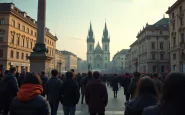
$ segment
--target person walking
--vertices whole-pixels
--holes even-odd
[[[111,83],[112,85],[113,90],[114,98],[117,98],[118,89],[118,85],[119,81],[117,74],[114,74],[114,77],[111,82],[113,83]]]
[[[122,83],[122,87],[124,87],[124,94],[127,102],[128,100],[129,102],[130,96],[130,94],[128,90],[129,89],[129,85],[131,81],[130,77],[128,73],[126,73],[123,77]]]
[[[17,94],[17,96],[12,102],[10,113],[10,115],[49,115],[49,106],[47,102],[41,95],[43,91],[42,84],[40,77],[35,73],[28,73],[28,75],[26,75],[23,83]]]
[[[42,71],[40,77],[42,81],[43,93],[41,94],[44,98],[45,97],[45,93],[46,85],[48,79],[46,75],[45,76],[45,71]]]
[[[61,92],[61,102],[63,106],[64,115],[75,115],[76,108],[76,104],[78,104],[80,96],[79,88],[77,83],[73,78],[73,72],[70,71],[66,73],[66,79],[62,85]]]
[[[46,90],[47,99],[49,102],[51,109],[51,115],[57,115],[57,112],[59,103],[61,96],[62,81],[57,77],[58,73],[58,71],[54,69],[54,70],[51,71],[52,77],[47,81],[46,85],[46,89],[45,92]]]
[[[145,107],[156,105],[158,101],[158,93],[156,89],[155,83],[153,81],[150,77],[144,77],[140,79],[137,85],[136,95],[135,98],[130,101],[125,103],[126,108],[125,111],[125,115],[142,115],[142,112]]]
[[[1,90],[0,93],[1,96],[0,97],[2,97],[2,103],[3,115],[8,115],[12,101],[16,96],[19,89],[18,83],[16,77],[15,78],[16,69],[15,67],[11,67],[9,71],[10,72],[6,74],[3,80],[3,84],[0,90]]]
[[[143,114],[144,115],[185,115],[185,96],[185,90],[184,92],[185,86],[185,75],[181,73],[176,72],[168,74],[165,80],[162,90],[161,98],[159,104],[157,105],[148,107],[144,109]]]
[[[97,115],[95,114],[101,115],[105,115],[105,107],[107,106],[108,100],[108,95],[106,87],[103,83],[102,84],[100,80],[100,76],[99,72],[95,72],[93,73],[93,77],[94,79],[86,86],[85,95],[85,99],[89,109],[90,115]]]
[[[18,78],[18,83],[20,87],[21,87],[21,86],[23,83],[25,76],[26,76],[26,72],[24,71],[22,71],[22,72]]]

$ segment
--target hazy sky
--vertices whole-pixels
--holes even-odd
[[[98,41],[101,42],[105,21],[106,20],[110,37],[111,43],[110,41],[110,46],[111,60],[113,55],[122,49],[126,49],[129,48],[130,44],[136,40],[136,36],[139,31],[146,25],[146,23],[152,24],[156,22],[163,17],[169,6],[170,6],[177,0],[47,0],[47,15],[46,24],[52,33],[57,35],[58,39],[56,48],[60,50],[67,50],[72,52],[82,59],[86,60],[86,56],[87,48],[86,40],[89,27],[90,20],[91,20],[94,33],[95,37],[95,47]],[[20,9],[27,12],[28,15],[37,20],[37,0],[13,0],[15,5]],[[11,2],[12,0],[0,0],[0,2]],[[167,15],[164,16],[168,17]]]

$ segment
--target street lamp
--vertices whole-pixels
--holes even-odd
[[[139,71],[137,70],[138,66],[138,59],[135,60],[136,72]]]

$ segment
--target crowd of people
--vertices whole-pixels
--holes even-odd
[[[139,72],[135,72],[132,74],[126,73],[122,75],[112,74],[105,74],[103,75],[98,72],[91,72],[80,74],[80,73],[76,75],[73,69],[72,69],[64,74],[62,74],[55,69],[51,71],[51,77],[47,77],[44,71],[40,73],[28,72],[23,71],[20,75],[17,71],[16,73],[16,68],[12,67],[10,69],[4,72],[0,72],[0,112],[4,115],[50,115],[57,115],[58,108],[60,102],[63,106],[64,115],[75,115],[76,108],[76,104],[78,104],[81,96],[81,104],[85,102],[88,106],[89,111],[90,115],[105,115],[105,108],[108,103],[108,96],[107,87],[112,87],[114,97],[112,98],[117,98],[118,91],[120,87],[123,87],[126,101],[125,104],[125,115],[176,115],[180,114],[185,115],[185,98],[185,75],[181,73],[172,73],[160,75],[156,73],[152,74],[140,74]],[[49,108],[52,110],[49,113]]]

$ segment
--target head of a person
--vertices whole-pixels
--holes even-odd
[[[100,73],[97,71],[96,70],[93,74],[93,78],[97,80],[100,78]]]
[[[45,71],[43,71],[45,70],[41,71],[41,75],[45,75]]]
[[[183,109],[185,108],[185,97],[184,99],[185,95],[185,75],[181,73],[176,72],[172,72],[174,73],[171,73],[167,75],[162,89],[161,104],[164,104],[169,103],[174,105],[174,107],[177,106],[179,110],[180,108]],[[185,114],[185,109],[184,112]]]
[[[158,73],[154,73],[153,76],[154,79],[157,79],[159,77]]]
[[[134,72],[133,75],[135,78],[139,78],[140,77],[140,73],[138,72]]]
[[[24,84],[36,84],[41,85],[42,83],[42,82],[38,74],[33,72],[34,73],[28,73],[25,77],[23,83]]]
[[[4,73],[4,75],[8,74],[9,72],[9,70],[6,70]]]
[[[74,69],[72,69],[71,70],[74,74]]]
[[[9,71],[10,73],[15,74],[16,72],[16,68],[15,67],[11,67]]]
[[[141,95],[151,94],[157,96],[158,96],[158,92],[157,92],[155,83],[153,81],[150,77],[146,76],[144,77],[142,77],[139,81],[137,85],[136,93],[136,97],[143,96]]]
[[[57,76],[58,75],[58,71],[55,69],[54,68],[51,72],[52,77],[53,76]]]
[[[73,77],[73,72],[69,71],[67,72],[66,73],[66,79],[72,79]]]
[[[93,78],[93,74],[90,70],[88,73],[88,78]]]

